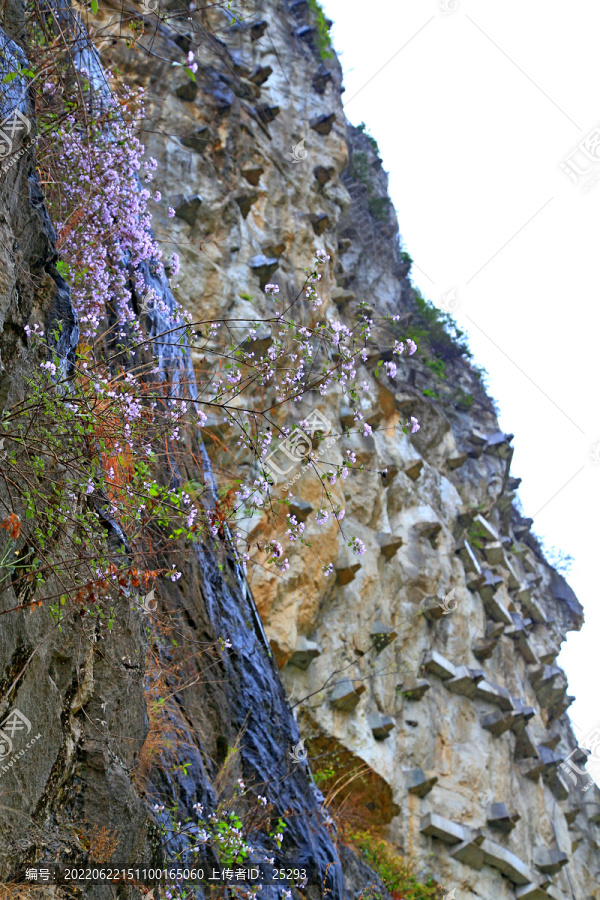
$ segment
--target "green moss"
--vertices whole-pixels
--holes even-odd
[[[375,836],[367,830],[353,832],[349,835],[350,841],[368,865],[379,875],[388,891],[402,900],[437,900],[442,897],[443,890],[432,877],[428,877],[425,882],[420,882],[414,874],[414,864],[411,860],[398,856],[391,844],[381,838]]]
[[[317,31],[317,37],[316,42],[321,59],[328,59],[333,57],[332,45],[329,33],[329,27],[323,10],[317,0],[309,0],[309,6],[313,16]]]

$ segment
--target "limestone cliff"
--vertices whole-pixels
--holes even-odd
[[[229,776],[282,787],[269,798],[290,817],[286,850],[322,878],[330,868],[331,897],[357,896],[373,876],[348,850],[335,850],[335,833],[305,768],[290,761],[290,748],[305,737],[316,772],[324,761],[341,772],[363,763],[362,792],[355,795],[357,817],[383,831],[395,849],[457,898],[598,898],[600,795],[586,774],[566,712],[570,702],[564,673],[554,664],[566,631],[582,627],[583,611],[564,579],[550,567],[514,502],[519,480],[510,475],[511,436],[500,433],[493,405],[460,342],[413,291],[377,144],[343,116],[341,67],[328,44],[326,23],[313,1],[247,0],[239,17],[214,4],[202,9],[173,2],[125,9],[115,2],[102,3],[89,29],[101,51],[97,63],[145,89],[146,112],[140,135],[158,165],[154,181],[162,196],[152,224],[165,253],[179,253],[178,296],[195,319],[257,320],[271,315],[264,283],[275,282],[286,300],[295,297],[317,248],[330,256],[320,287],[321,314],[350,325],[360,312],[378,321],[380,344],[360,365],[359,380],[366,388],[353,404],[341,392],[313,393],[298,406],[297,420],[318,409],[331,439],[318,467],[290,466],[272,488],[274,514],[247,522],[251,561],[245,576],[226,538],[201,545],[182,566],[183,577],[163,591],[162,604],[186,646],[228,638],[233,652],[190,660],[179,655],[159,631],[152,636],[138,613],[124,616],[111,634],[91,634],[76,622],[44,642],[27,612],[3,619],[0,694],[7,710],[14,701],[42,733],[27,773],[17,768],[2,779],[2,871],[50,857],[86,861],[90,829],[108,826],[118,842],[114,860],[159,859],[158,826],[170,827],[168,817],[152,808],[168,799],[187,816],[195,803],[216,804],[215,780],[238,739],[241,752]],[[25,351],[24,325],[61,307],[74,342],[76,325],[65,284],[56,272],[54,242],[28,155],[3,187],[4,247],[18,239],[23,269],[48,285],[46,293],[18,289],[14,251],[6,253],[2,362],[19,395]],[[214,493],[254,474],[229,421],[214,415],[206,424],[197,472]],[[155,768],[142,749],[148,730],[143,680],[151,714],[156,717],[158,658],[182,675],[163,731],[176,736]],[[308,544],[285,544],[291,567],[284,576],[265,565],[264,541],[284,538],[277,511],[283,498],[306,529]],[[330,487],[346,518],[316,529],[315,512],[325,504],[319,475],[350,456],[356,459],[350,474]],[[192,363],[201,386],[212,366],[210,353],[170,346],[164,368],[175,365],[190,379]],[[413,336],[420,349],[387,369],[394,341]],[[173,63],[191,51],[199,65],[194,80]],[[355,557],[347,547],[350,534],[364,542],[365,554]],[[148,272],[148,279],[169,306],[173,295]],[[406,434],[401,426],[414,415],[421,430]],[[285,409],[276,424],[293,427],[293,412]],[[120,39],[133,20],[137,44]],[[165,331],[155,311],[149,333]],[[89,896],[110,896],[108,888],[95,887]],[[6,609],[19,601],[11,587]]]

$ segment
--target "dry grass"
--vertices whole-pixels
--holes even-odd
[[[104,864],[108,863],[119,844],[118,834],[116,829],[110,829],[103,827],[94,826],[90,833],[90,859],[95,862]]]
[[[355,755],[332,737],[317,734],[308,738],[306,744],[311,762],[311,766],[319,787],[323,792],[328,810],[335,822],[338,833],[343,836],[348,831],[383,827],[399,812],[389,785],[361,759]],[[306,717],[309,729],[311,724]]]
[[[167,665],[160,657],[156,648],[151,647],[146,657],[146,676],[145,695],[150,727],[134,771],[134,785],[141,794],[148,789],[152,769],[162,766],[167,766],[176,756],[182,758],[177,751],[181,748],[190,748],[189,727],[183,718],[179,705],[176,701],[174,695],[184,685],[186,680],[182,665],[177,659]],[[172,635],[172,628],[169,622],[157,616],[153,620],[152,627],[157,638],[170,642]]]

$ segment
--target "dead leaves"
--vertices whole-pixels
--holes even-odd
[[[6,529],[9,533],[9,537],[16,541],[19,538],[21,530],[21,522],[19,516],[13,513],[6,517],[0,525],[0,528]]]

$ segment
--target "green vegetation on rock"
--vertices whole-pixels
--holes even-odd
[[[437,900],[442,897],[443,890],[429,875],[423,883],[418,880],[414,870],[414,862],[398,855],[390,843],[366,830],[352,832],[349,836],[351,843],[370,867],[379,875],[388,891],[396,898],[403,900]]]
[[[333,58],[333,53],[331,39],[329,33],[329,27],[323,10],[317,0],[309,0],[309,5],[315,22],[317,33],[316,40],[317,46],[321,59],[326,59]]]
[[[407,331],[407,335],[421,347],[427,348],[444,363],[460,357],[470,358],[471,354],[466,344],[463,340],[464,332],[457,327],[452,316],[440,310],[430,301],[425,299],[418,288],[413,286],[413,293],[416,309],[416,314],[413,322]]]

